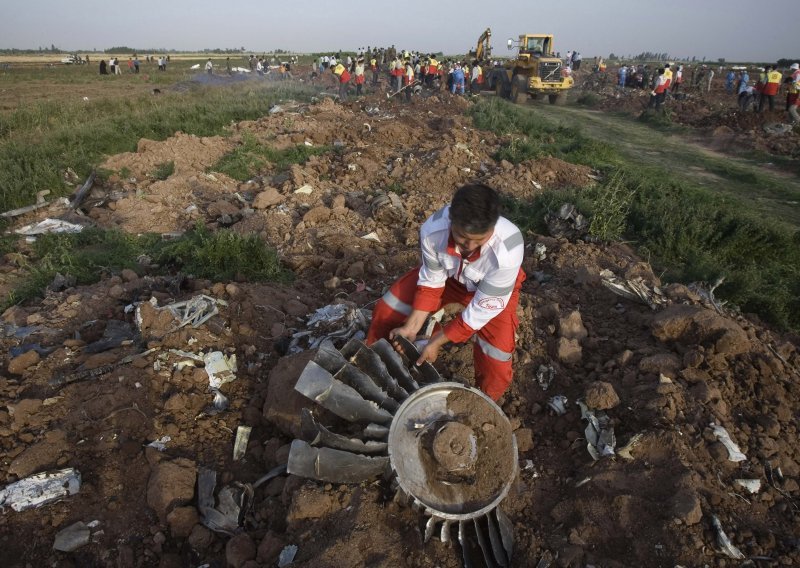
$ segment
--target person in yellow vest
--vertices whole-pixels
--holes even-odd
[[[377,59],[374,54],[370,60],[370,69],[372,73],[372,84],[373,86],[377,85],[379,74],[379,68]]]
[[[665,84],[665,91],[669,91],[672,84],[673,77],[673,73],[671,69],[671,63],[667,63],[664,68],[664,72]]]
[[[763,112],[764,102],[766,99],[769,104],[769,110],[774,111],[774,99],[779,90],[782,77],[782,73],[777,70],[776,66],[767,66],[765,69],[766,79],[761,91],[761,96],[759,100],[758,112]]]
[[[347,95],[348,85],[350,78],[350,74],[346,67],[339,62],[332,70],[333,74],[336,75],[339,81],[339,98],[341,102],[347,102]]]
[[[433,54],[430,54],[428,62],[428,69],[426,77],[428,86],[433,86],[434,80],[438,77],[440,64],[435,58]]]
[[[365,70],[363,58],[358,58],[355,64],[354,71],[354,80],[356,87],[356,96],[362,96],[362,91],[363,85],[365,82]]]

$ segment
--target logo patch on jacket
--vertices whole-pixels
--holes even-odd
[[[486,297],[481,299],[478,303],[479,307],[489,310],[501,310],[505,308],[505,303],[503,299],[499,297]]]

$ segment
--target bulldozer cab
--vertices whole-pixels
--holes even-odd
[[[537,57],[550,56],[553,52],[553,36],[541,34],[526,34],[519,36],[519,51],[520,55],[527,55]],[[509,40],[509,47],[511,47],[511,40]]]

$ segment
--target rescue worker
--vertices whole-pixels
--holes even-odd
[[[479,94],[483,83],[483,74],[482,69],[478,61],[474,59],[472,69],[470,80],[470,86],[471,94],[475,95]]]
[[[405,60],[405,66],[402,78],[403,80],[403,87],[405,91],[405,101],[410,102],[413,91],[413,87],[412,86],[415,81],[415,70],[413,65],[410,59]]]
[[[426,77],[428,81],[428,86],[433,87],[435,79],[439,76],[440,64],[435,58],[433,54],[430,54],[428,62],[428,69]]]
[[[355,62],[354,73],[354,80],[356,87],[356,96],[362,96],[362,89],[365,82],[364,66],[364,62],[362,58],[360,58]]]
[[[342,63],[337,63],[335,67],[332,67],[333,74],[336,75],[339,80],[339,97],[341,102],[347,102],[347,95],[348,85],[350,78],[350,74]]]
[[[656,111],[659,111],[666,97],[667,85],[666,73],[664,68],[658,68],[654,88],[651,93],[651,97],[647,108],[655,108]]]
[[[793,63],[790,67],[791,74],[786,81],[788,84],[787,94],[786,109],[788,112],[793,107],[795,102],[800,94],[800,63]]]
[[[426,220],[420,231],[422,265],[404,274],[377,303],[366,343],[371,344],[382,338],[393,339],[399,335],[415,342],[429,314],[448,304],[458,303],[466,307],[460,314],[434,333],[422,350],[417,364],[436,361],[441,347],[450,342],[463,343],[474,336],[473,355],[476,384],[485,394],[497,401],[508,388],[513,378],[512,358],[515,347],[515,332],[519,322],[516,313],[520,289],[526,274],[521,270],[524,248],[523,236],[517,227],[499,214],[500,198],[495,190],[482,184],[469,184],[457,189],[450,205],[443,207]]]
[[[672,84],[673,80],[673,73],[671,69],[671,63],[667,63],[664,67],[663,72],[665,83],[665,94],[670,88]]]
[[[776,69],[776,66],[768,66],[765,68],[766,74],[766,81],[762,87],[760,100],[759,101],[758,112],[763,112],[764,102],[767,99],[769,103],[769,110],[774,111],[774,99],[779,90],[782,77],[782,73]]]
[[[451,74],[452,79],[451,94],[464,94],[465,76],[460,64],[456,63]]]
[[[379,72],[379,67],[378,62],[376,56],[374,54],[370,60],[370,69],[372,73],[372,86],[376,86],[378,82]]]

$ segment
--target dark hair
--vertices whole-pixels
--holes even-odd
[[[485,233],[494,227],[499,217],[500,200],[498,192],[485,184],[476,183],[462,186],[455,193],[450,206],[450,216],[451,224],[455,225],[466,233],[477,234]]]

